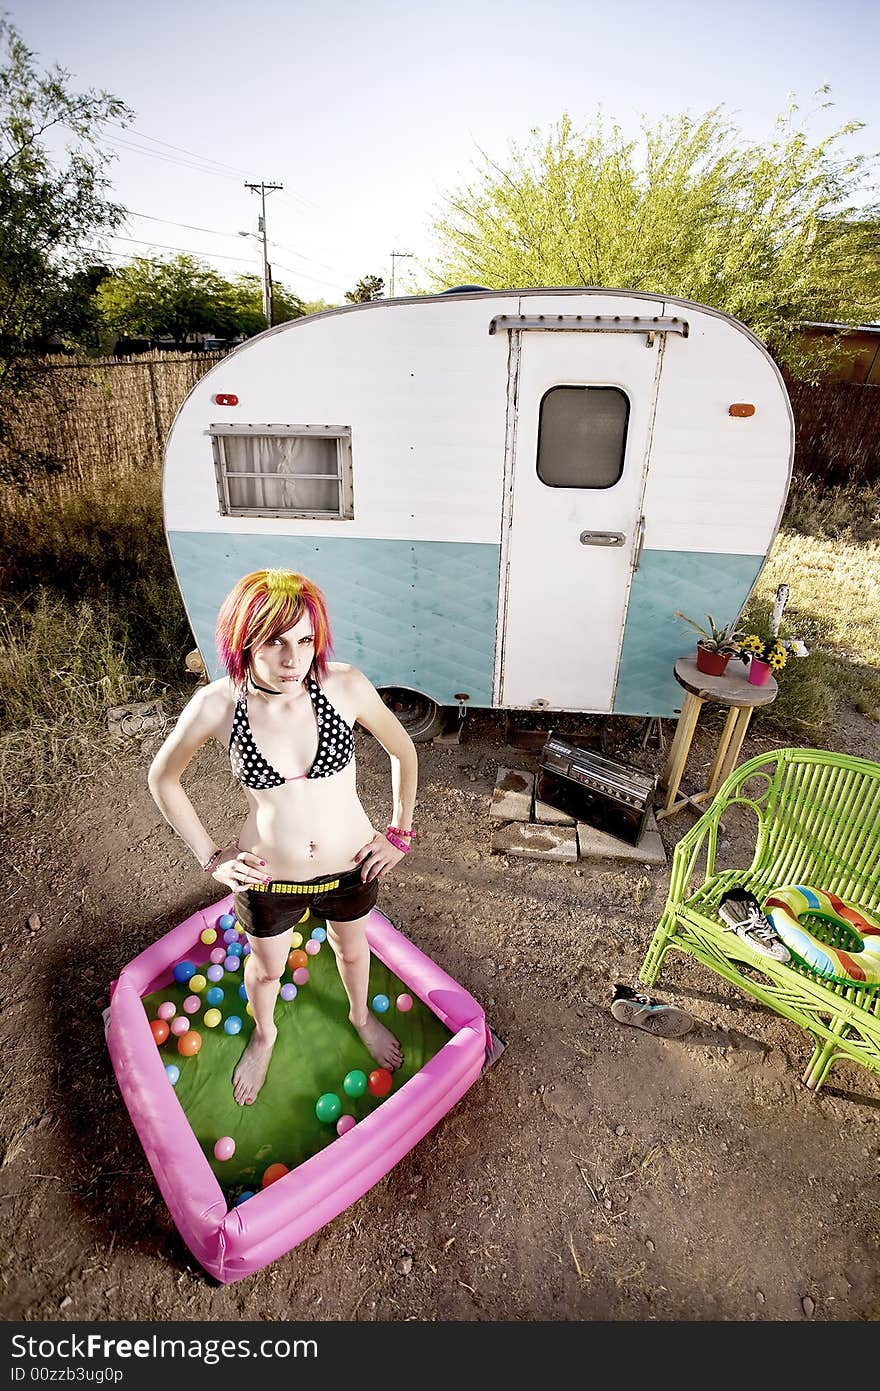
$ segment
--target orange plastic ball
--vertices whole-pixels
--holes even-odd
[[[200,1051],[202,1044],[202,1040],[200,1034],[196,1031],[191,1029],[178,1038],[177,1048],[179,1053],[184,1056],[193,1056]]]
[[[162,1045],[169,1037],[169,1025],[164,1019],[157,1019],[150,1022],[150,1028],[155,1041],[158,1046]]]
[[[393,1077],[389,1070],[382,1068],[377,1068],[370,1073],[368,1079],[368,1087],[371,1094],[379,1098],[383,1098],[389,1094],[393,1085]]]
[[[300,949],[294,949],[289,953],[288,960],[288,964],[291,970],[309,966],[309,958],[306,952]]]
[[[277,1162],[267,1167],[262,1178],[262,1188],[266,1188],[289,1172],[288,1168],[283,1163]]]

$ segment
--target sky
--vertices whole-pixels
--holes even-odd
[[[42,68],[59,63],[77,90],[102,87],[122,99],[136,113],[129,130],[106,127],[114,195],[131,213],[119,236],[107,243],[115,265],[131,255],[197,254],[225,275],[261,271],[257,197],[244,182],[284,184],[266,200],[272,274],[305,300],[336,302],[366,274],[391,279],[391,252],[413,254],[396,262],[396,293],[425,289],[436,246],[431,227],[447,192],[467,181],[483,151],[503,164],[512,141],[525,143],[532,128],[548,129],[566,111],[580,128],[600,111],[635,136],[641,115],[700,114],[722,102],[749,141],[766,139],[792,91],[804,112],[816,108],[815,90],[827,82],[834,108],[818,112],[808,127],[817,138],[851,118],[865,123],[846,148],[868,154],[880,149],[880,7],[865,0],[747,0],[733,7],[706,0],[601,0],[446,0],[438,6],[392,0],[325,0],[321,5],[293,0],[152,0],[148,5],[115,0],[0,0]]]

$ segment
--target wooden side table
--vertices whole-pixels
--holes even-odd
[[[673,815],[687,805],[701,812],[701,804],[711,800],[718,786],[736,766],[753,709],[771,704],[778,694],[778,685],[772,674],[764,686],[751,685],[747,678],[748,668],[737,659],[732,659],[723,676],[713,677],[698,671],[694,656],[677,659],[674,669],[675,678],[686,694],[666,766],[657,787],[666,794],[664,806],[657,814],[657,820]],[[684,794],[677,800],[681,780],[701,708],[708,701],[730,707],[706,789],[691,795]]]

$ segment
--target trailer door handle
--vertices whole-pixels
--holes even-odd
[[[611,532],[583,531],[580,535],[580,543],[584,545],[611,547],[618,547],[624,544],[626,538],[623,533]]]

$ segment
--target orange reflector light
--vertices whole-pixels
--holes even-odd
[[[218,393],[213,398],[215,404],[226,406],[235,406],[239,404],[239,399],[237,395],[226,393]]]
[[[733,417],[752,417],[755,413],[755,407],[753,403],[733,403],[729,407],[729,415]]]

